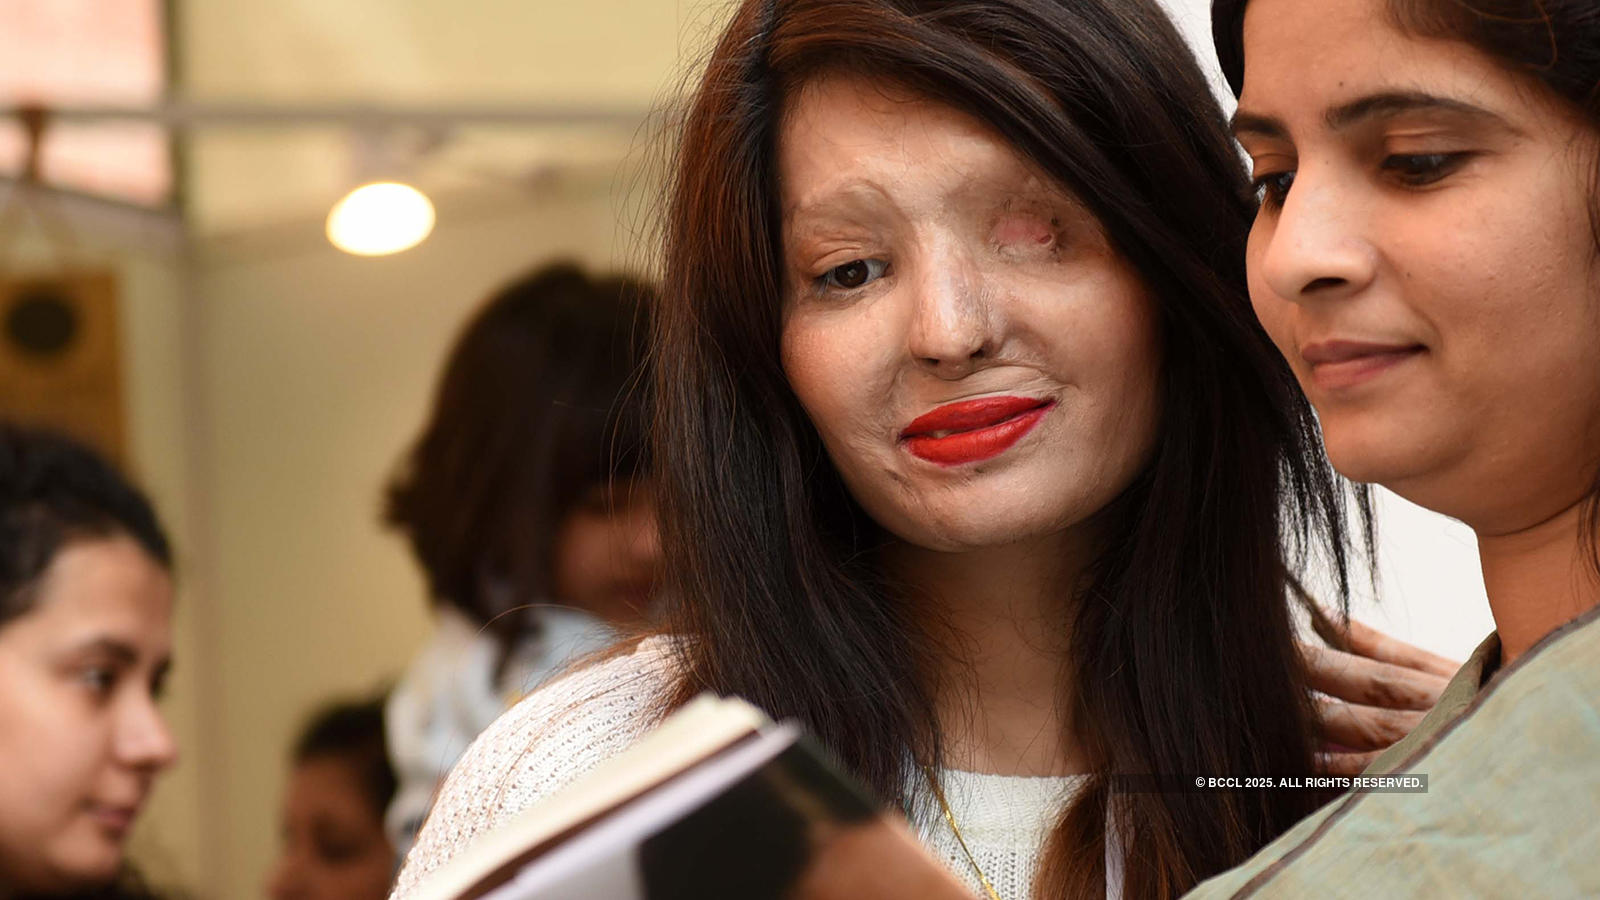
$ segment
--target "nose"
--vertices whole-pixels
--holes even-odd
[[[173,765],[178,759],[178,745],[153,696],[146,694],[131,695],[128,704],[119,720],[115,748],[117,759],[129,767],[157,773]]]
[[[1267,241],[1259,259],[1260,276],[1275,294],[1289,302],[1309,302],[1319,298],[1332,299],[1355,295],[1371,284],[1377,270],[1377,254],[1364,232],[1365,221],[1357,193],[1344,188],[1334,174],[1303,165],[1267,233],[1252,236]]]
[[[984,292],[982,275],[957,247],[950,246],[929,255],[935,262],[922,266],[922,275],[913,282],[914,304],[908,335],[908,350],[919,365],[941,378],[952,380],[965,377],[994,355],[998,342],[995,333],[996,313]]]

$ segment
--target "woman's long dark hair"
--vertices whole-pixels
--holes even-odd
[[[1493,58],[1512,72],[1535,79],[1579,116],[1600,140],[1600,4],[1592,0],[1389,0],[1388,11],[1395,26],[1420,37],[1462,42]],[[1243,24],[1248,0],[1215,0],[1212,12],[1213,35],[1222,69],[1236,97],[1242,90],[1244,69]],[[1585,539],[1586,560],[1593,574],[1600,576],[1600,480],[1598,476],[1583,506],[1581,526]],[[1600,252],[1600,157],[1597,153],[1591,184],[1590,227]]]
[[[1065,812],[1045,852],[1039,897],[1103,897],[1106,809],[1112,809],[1130,897],[1168,897],[1239,861],[1314,808],[1315,798],[1299,792],[1114,793],[1109,773],[1175,775],[1308,773],[1313,767],[1313,716],[1287,603],[1293,572],[1312,546],[1327,551],[1342,592],[1347,587],[1343,495],[1323,456],[1315,421],[1289,370],[1256,323],[1244,291],[1244,242],[1254,208],[1239,160],[1194,58],[1154,0],[745,0],[717,44],[685,118],[666,222],[665,283],[652,345],[656,409],[653,429],[674,629],[685,634],[676,702],[706,688],[744,696],[777,716],[798,718],[888,802],[913,803],[908,761],[938,764],[942,737],[929,679],[937,652],[922,610],[885,588],[870,551],[880,533],[846,491],[780,369],[781,267],[775,141],[789,98],[819,73],[842,71],[889,80],[980,119],[1094,210],[1116,248],[1140,273],[1158,308],[1165,348],[1161,442],[1146,470],[1109,509],[1110,535],[1086,590],[1061,600],[1072,644],[1062,675],[1072,742],[1088,749],[1098,774]]]

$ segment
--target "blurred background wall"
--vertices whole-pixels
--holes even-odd
[[[80,256],[113,269],[120,283],[119,329],[128,462],[153,495],[178,541],[182,587],[175,679],[168,704],[185,759],[163,783],[136,836],[135,855],[156,879],[190,886],[202,897],[255,898],[276,844],[276,808],[289,738],[311,705],[333,693],[369,690],[402,669],[428,628],[421,581],[399,542],[378,526],[379,491],[424,417],[437,367],[463,318],[496,284],[557,254],[599,265],[647,266],[655,152],[648,128],[508,128],[464,127],[410,162],[409,170],[437,201],[438,225],[424,244],[394,256],[363,259],[336,251],[323,236],[322,216],[359,175],[347,128],[224,128],[197,130],[177,141],[177,198],[185,214],[186,240],[155,241],[77,229]],[[552,104],[643,112],[667,104],[728,9],[725,0],[278,0],[174,0],[166,5],[171,94],[186,100],[271,103]],[[1382,607],[1365,598],[1358,608],[1370,621],[1432,649],[1462,658],[1490,628],[1470,532],[1390,497],[1382,497]],[[1206,0],[1170,0],[1173,9],[1211,66]],[[52,249],[26,235],[9,252],[16,265],[49,265]]]

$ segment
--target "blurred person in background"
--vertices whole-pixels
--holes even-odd
[[[395,852],[384,828],[384,815],[396,792],[397,781],[385,749],[383,698],[333,704],[322,709],[307,724],[293,746],[290,779],[282,801],[282,851],[268,878],[267,891],[271,900],[380,900],[385,897],[394,872]]]
[[[69,439],[0,422],[0,897],[149,898],[125,860],[125,843],[160,774],[175,762],[178,748],[157,704],[171,663],[173,591],[169,543],[148,501],[93,452]]]
[[[642,459],[644,392],[632,379],[640,368],[652,287],[620,276],[595,276],[565,262],[548,265],[498,291],[466,326],[447,362],[431,416],[387,496],[386,522],[404,534],[426,576],[438,621],[435,635],[414,660],[389,700],[387,732],[400,787],[386,822],[397,851],[404,853],[430,806],[439,782],[471,740],[523,694],[576,657],[601,648],[644,617],[658,562],[654,501]]]

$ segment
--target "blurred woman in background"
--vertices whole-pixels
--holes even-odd
[[[147,500],[95,454],[70,440],[0,423],[0,897],[147,897],[124,862],[124,845],[159,776],[176,760],[177,746],[157,704],[171,663],[173,590],[169,544]]]
[[[619,276],[592,276],[571,262],[548,265],[500,290],[466,326],[448,360],[431,416],[387,496],[386,521],[406,536],[427,580],[437,617],[437,630],[390,697],[387,722],[390,751],[401,785],[388,817],[390,836],[403,853],[432,801],[438,782],[471,740],[513,702],[572,658],[606,645],[616,632],[642,622],[654,583],[658,556],[653,494],[643,466],[644,387],[636,381],[654,290],[641,281]]]
[[[385,750],[383,699],[332,704],[314,715],[295,742],[291,757],[292,768],[282,810],[282,850],[267,882],[270,900],[381,900],[386,894],[395,868],[395,850],[384,830],[384,815],[396,792],[396,779]]]

